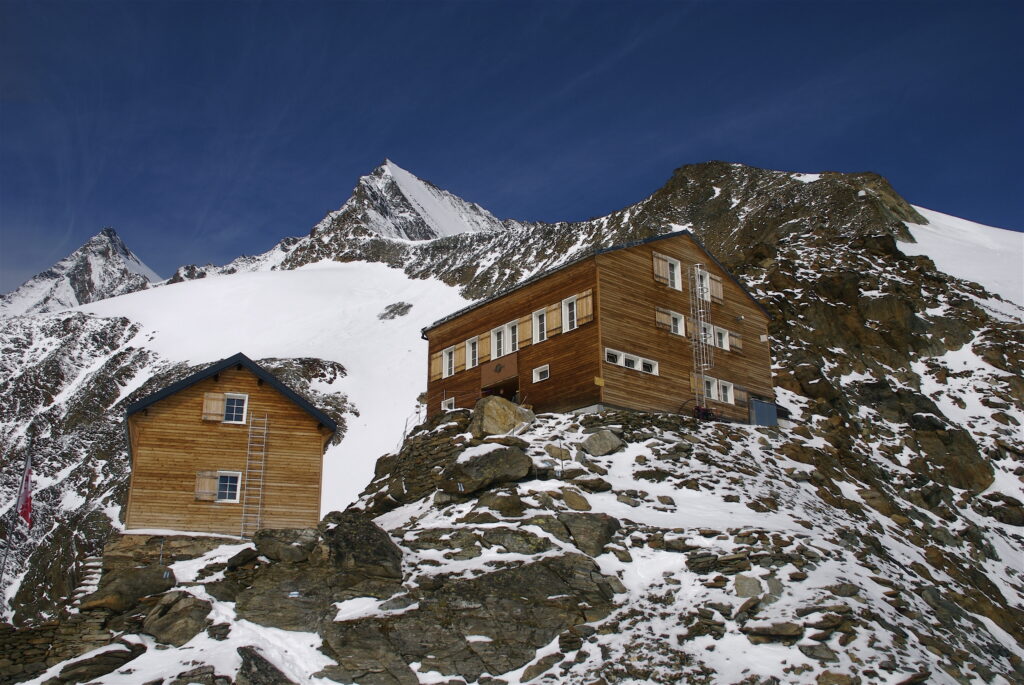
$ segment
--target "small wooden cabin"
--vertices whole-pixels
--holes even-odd
[[[165,529],[249,536],[260,528],[314,527],[319,521],[323,451],[337,428],[336,423],[266,370],[241,353],[214,364],[127,407],[131,465],[131,477],[126,513],[126,529]]]
[[[716,416],[743,422],[774,422],[774,398],[768,337],[768,314],[731,274],[686,230],[601,250],[535,277],[503,293],[456,312],[422,330],[429,345],[428,415],[459,407],[472,407],[482,395],[498,394],[543,411],[614,408],[691,414],[697,405],[712,410]]]

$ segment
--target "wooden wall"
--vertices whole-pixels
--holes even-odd
[[[538,411],[565,411],[600,402],[600,388],[593,382],[600,369],[597,316],[572,331],[551,335],[547,340],[533,345],[530,338],[522,339],[517,353],[519,386],[523,401]],[[566,298],[590,290],[596,314],[599,297],[596,286],[595,261],[587,259],[477,308],[428,332],[429,348],[428,360],[453,344],[464,348],[465,341],[475,336],[489,336],[491,330],[513,320],[531,316],[534,311],[560,302]],[[450,377],[427,381],[428,416],[440,412],[442,398],[455,396],[457,407],[472,407],[481,396],[481,366],[464,370],[464,349],[456,358],[462,368]],[[533,369],[545,364],[550,366],[550,379],[533,384]]]
[[[160,400],[128,418],[132,447],[133,462],[125,525],[130,529],[157,528],[239,535],[243,504],[195,500],[196,472],[226,470],[245,473],[249,426],[201,420],[205,392],[248,394],[247,416],[268,414],[269,420],[261,528],[314,527],[319,520],[322,460],[328,433],[316,420],[269,385],[260,382],[249,370],[232,368]]]
[[[603,397],[605,405],[651,411],[691,412],[695,395],[691,388],[693,365],[689,330],[684,338],[656,325],[656,306],[690,316],[688,269],[693,263],[703,263],[710,273],[721,278],[723,301],[710,304],[711,323],[740,335],[742,350],[714,350],[715,367],[706,374],[758,395],[773,399],[768,343],[760,339],[767,334],[767,317],[713,260],[709,259],[689,236],[683,235],[597,255],[599,288],[601,292],[598,314],[602,333],[602,375],[605,381]],[[659,375],[655,376],[607,363],[603,356],[605,346],[659,362]],[[676,290],[655,280],[653,268],[655,251],[681,262],[682,290]],[[713,401],[708,404],[721,415],[745,421],[748,417],[747,407]]]

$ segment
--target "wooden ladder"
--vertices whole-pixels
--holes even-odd
[[[261,527],[262,502],[265,464],[269,424],[268,414],[261,417],[251,414],[249,423],[246,466],[242,491],[242,501],[241,536],[245,538],[251,537]]]

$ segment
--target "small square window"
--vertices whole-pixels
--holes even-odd
[[[541,382],[548,379],[550,375],[549,370],[549,365],[545,365],[540,367],[533,369],[533,382],[536,383]]]
[[[641,362],[641,370],[645,373],[653,374],[657,374],[657,363],[650,360],[644,359]]]
[[[246,415],[247,395],[241,394],[225,394],[224,417],[223,421],[227,423],[237,423],[244,424],[246,421]]]
[[[455,399],[453,396],[442,401],[441,406],[442,411],[450,411],[455,409]]]
[[[234,472],[221,472],[218,474],[217,493],[216,501],[221,502],[239,502],[239,489],[240,473]]]
[[[623,359],[623,365],[627,368],[636,369],[638,365],[638,358],[630,356],[625,356]]]
[[[611,350],[606,350],[606,361],[613,364],[620,364],[621,358],[621,353]]]

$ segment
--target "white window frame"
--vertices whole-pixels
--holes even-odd
[[[686,332],[685,318],[683,315],[673,311],[669,311],[670,321],[670,333],[681,336],[685,336]]]
[[[533,343],[535,344],[547,340],[547,318],[545,308],[532,313],[532,323]]]
[[[614,350],[610,348],[605,348],[605,362],[616,365],[622,365],[622,361],[623,353],[617,350]],[[615,356],[615,361],[608,358],[613,355]]]
[[[711,301],[710,277],[708,272],[706,270],[702,269],[698,271],[697,282],[697,286],[700,297],[706,301]]]
[[[465,343],[466,355],[466,369],[470,369],[476,367],[479,363],[479,338],[477,336],[467,340]]]
[[[538,383],[550,379],[550,374],[549,365],[545,364],[532,370],[533,383]]]
[[[491,330],[491,358],[494,359],[500,358],[506,354],[504,341],[506,333],[504,325]]]
[[[724,350],[729,350],[729,330],[715,326],[714,329],[714,346]]]
[[[562,331],[567,332],[579,328],[577,307],[576,306],[577,296],[572,296],[562,301]],[[572,312],[571,321],[569,314],[570,310]]]
[[[700,330],[701,337],[704,343],[714,346],[715,344],[715,337],[714,333],[715,327],[709,323],[705,322],[701,324],[701,332]]]
[[[639,371],[640,369],[641,358],[635,355],[628,354],[624,354],[622,358],[622,366],[625,368]]]
[[[441,401],[441,411],[450,411],[455,409],[455,397],[450,397]]]
[[[507,323],[505,326],[506,333],[509,343],[509,353],[518,351],[518,320]]]
[[[734,387],[733,383],[719,380],[718,383],[718,387],[719,401],[724,403],[735,404]]]
[[[247,424],[248,399],[248,395],[241,393],[224,393],[224,413],[222,423],[241,425]],[[229,403],[227,402],[231,399],[243,399],[242,412],[242,420],[227,420]]]
[[[240,502],[240,498],[242,482],[242,473],[237,471],[217,471],[217,485],[215,502],[220,503],[236,503]],[[235,478],[235,499],[221,498],[221,478],[230,477]]]
[[[678,290],[682,290],[681,268],[681,264],[679,260],[666,256],[665,259],[667,263],[668,279],[668,287]]]
[[[442,377],[445,378],[452,376],[455,372],[455,345],[442,350]]]
[[[631,370],[636,371],[650,375],[660,375],[660,363],[654,360],[627,353],[611,348],[605,348],[605,363],[616,365]],[[652,371],[645,371],[643,367],[646,363],[652,367]],[[610,359],[611,355],[615,357],[615,360]]]
[[[718,380],[711,377],[705,376],[704,379],[704,394],[707,399],[718,401]]]
[[[659,375],[659,365],[656,361],[644,358],[641,359],[640,371],[647,374],[656,376]],[[643,367],[650,364],[651,370],[647,370]]]

